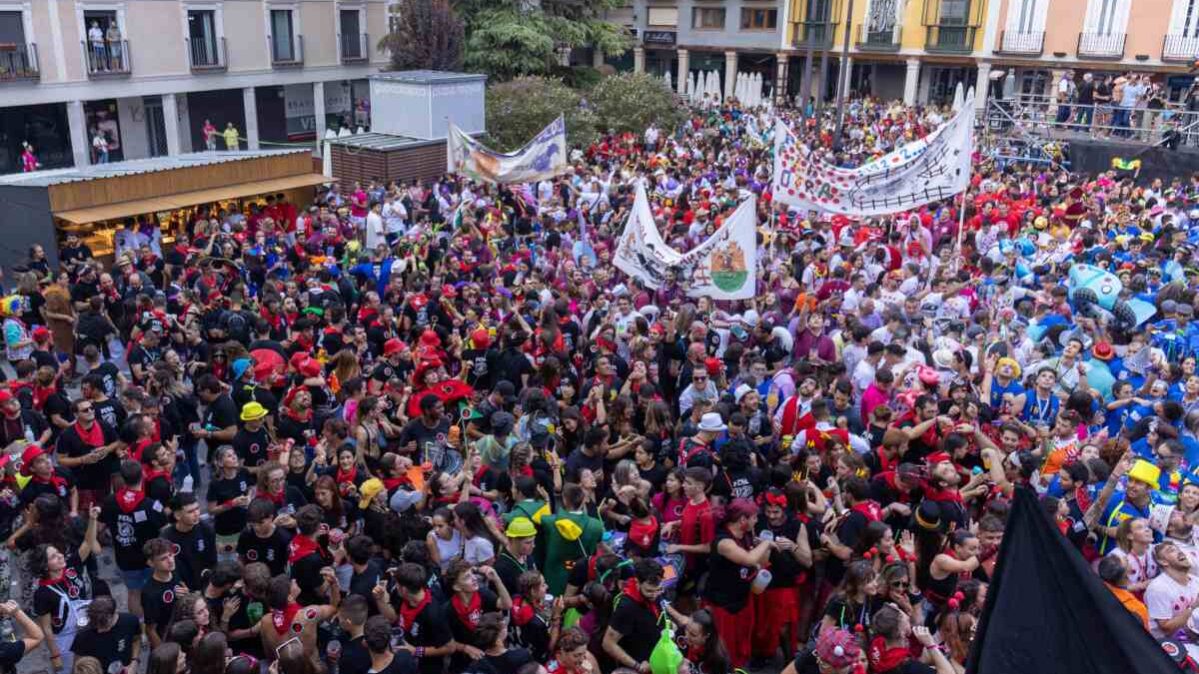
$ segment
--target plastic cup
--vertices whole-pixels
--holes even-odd
[[[774,541],[774,535],[772,531],[768,530],[764,530],[758,534],[758,538],[762,541]]]
[[[772,573],[768,570],[760,570],[754,578],[752,584],[752,591],[756,594],[760,594],[764,592],[769,585],[772,579]]]

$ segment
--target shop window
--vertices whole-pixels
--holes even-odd
[[[725,8],[693,8],[693,15],[692,28],[703,30],[719,30],[725,28],[726,14]]]

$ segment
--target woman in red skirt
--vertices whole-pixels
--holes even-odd
[[[753,663],[752,669],[760,669],[775,656],[781,643],[785,662],[793,660],[799,632],[800,606],[799,587],[806,579],[812,564],[812,557],[809,534],[806,524],[789,512],[787,495],[782,490],[772,489],[763,494],[761,498],[764,519],[759,522],[757,528],[759,538],[780,543],[784,541],[795,544],[790,551],[773,550],[769,555],[769,568],[772,578],[764,593],[752,595],[755,617],[752,643]]]
[[[725,509],[709,553],[709,574],[703,596],[705,606],[710,610],[734,668],[744,668],[749,664],[755,613],[750,597],[754,579],[767,562],[772,551],[790,552],[794,547],[794,542],[762,540],[755,542],[753,534],[758,516],[758,509],[750,500],[736,498]]]

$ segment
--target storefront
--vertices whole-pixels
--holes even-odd
[[[8,268],[27,259],[29,246],[41,244],[55,265],[58,247],[68,232],[76,233],[104,263],[112,263],[114,238],[119,228],[151,223],[161,228],[164,242],[169,244],[194,215],[197,208],[245,210],[250,203],[281,194],[300,209],[313,201],[314,187],[333,180],[313,171],[312,155],[308,150],[290,150],[222,153],[198,153],[0,177],[0,206],[7,215],[6,239],[0,243],[0,264]]]

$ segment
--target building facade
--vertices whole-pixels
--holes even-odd
[[[633,0],[624,14],[613,19],[636,35],[633,69],[662,75],[669,71],[676,86],[692,72],[717,70],[728,94],[738,72],[761,72],[776,96],[785,93],[789,101],[832,99],[841,76],[851,91],[917,103],[950,101],[958,83],[976,87],[980,108],[990,95],[1049,95],[1064,72],[1153,72],[1177,101],[1191,82],[1190,66],[1199,56],[1199,0],[1136,0],[1135,12],[1132,0]],[[839,63],[847,39],[849,67],[842,70]]]
[[[205,122],[222,132],[232,122],[242,148],[258,149],[313,142],[329,128],[369,126],[369,90],[366,78],[388,60],[377,44],[389,29],[385,0],[0,0],[0,174],[17,171],[23,144],[29,142],[43,168],[66,167],[205,150]]]

